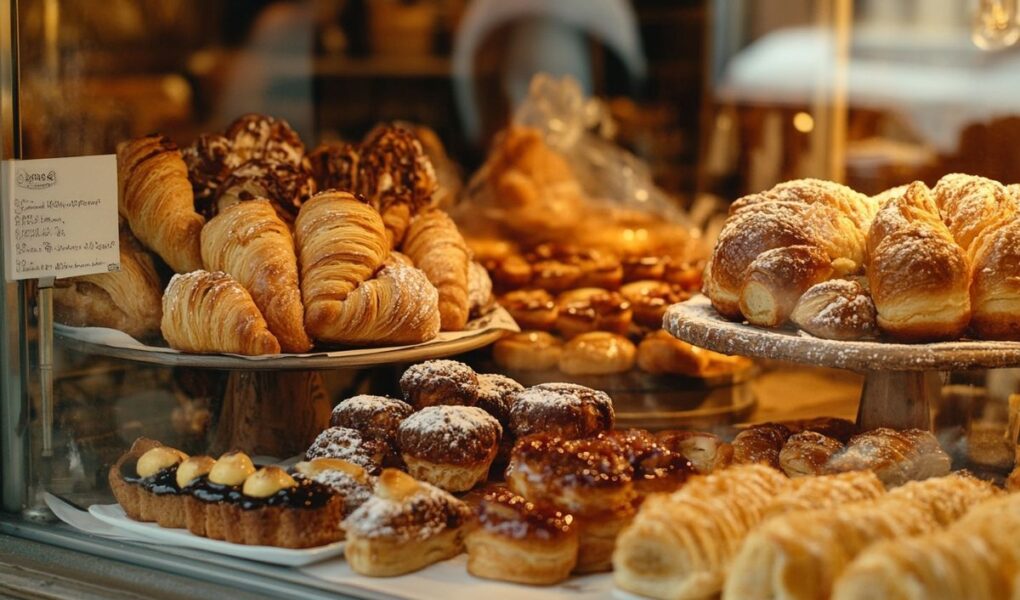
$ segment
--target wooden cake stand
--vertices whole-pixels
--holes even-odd
[[[786,329],[766,329],[727,320],[716,312],[707,297],[701,295],[670,307],[664,319],[664,329],[674,336],[691,344],[719,352],[857,371],[866,375],[856,421],[864,430],[883,427],[931,429],[929,399],[941,393],[940,371],[955,371],[980,368],[1003,368],[1020,366],[1020,342],[973,341],[969,340],[923,344],[903,344],[874,341],[843,341],[820,339],[798,330]]]

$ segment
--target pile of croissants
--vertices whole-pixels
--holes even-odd
[[[434,338],[441,330],[463,330],[473,309],[481,310],[492,290],[482,268],[472,265],[469,249],[453,221],[431,203],[437,182],[431,165],[414,133],[396,126],[378,126],[359,144],[322,145],[308,154],[298,135],[283,121],[260,115],[244,115],[223,132],[202,135],[182,153],[172,141],[158,134],[124,142],[117,148],[122,267],[120,272],[62,280],[55,292],[56,319],[69,325],[114,327],[140,338],[159,332],[172,348],[193,353],[232,353],[248,355],[308,352],[318,342],[328,345],[353,346],[420,343]],[[165,288],[149,250],[175,273]]]
[[[869,197],[840,184],[809,179],[784,182],[769,190],[738,199],[732,206],[705,273],[704,291],[717,311],[724,317],[766,327],[779,327],[791,322],[807,333],[821,338],[851,340],[878,338],[906,342],[952,341],[965,336],[989,340],[1020,340],[1020,185],[1008,185],[972,175],[953,174],[944,177],[932,188],[919,181]]]

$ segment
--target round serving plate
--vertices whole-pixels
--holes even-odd
[[[878,341],[844,341],[820,339],[794,329],[767,329],[727,320],[714,309],[707,297],[700,295],[669,308],[664,319],[664,329],[677,338],[697,346],[724,353],[853,370],[866,374],[856,421],[863,430],[883,426],[901,428],[917,427],[931,430],[930,399],[942,394],[939,372],[986,368],[1004,368],[1020,366],[1020,342],[966,340],[921,344],[907,344]]]
[[[396,363],[414,362],[456,355],[490,345],[505,334],[507,330],[487,328],[448,340],[436,340],[418,345],[376,348],[360,348],[356,350],[342,350],[309,355],[282,354],[267,356],[249,357],[222,354],[206,355],[183,353],[167,348],[153,346],[133,347],[85,340],[68,330],[78,329],[58,326],[54,330],[54,339],[65,347],[78,352],[144,363],[175,367],[187,367],[229,370],[277,371],[286,370],[320,370],[346,368],[359,368]]]
[[[1020,366],[1020,342],[966,340],[923,344],[906,344],[875,341],[845,341],[820,339],[794,329],[767,329],[727,320],[714,309],[707,297],[700,295],[669,308],[664,319],[664,328],[674,336],[691,344],[723,353],[780,360],[859,371],[951,371],[978,368],[1002,368]]]

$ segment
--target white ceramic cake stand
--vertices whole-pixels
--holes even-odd
[[[865,374],[865,379],[857,415],[858,424],[863,430],[883,426],[899,428],[917,427],[930,430],[931,422],[929,400],[941,392],[940,372],[984,368],[1020,367],[1020,342],[973,341],[969,340],[923,344],[903,344],[874,341],[842,341],[819,339],[795,329],[767,329],[726,320],[711,305],[707,297],[700,295],[685,302],[670,306],[664,319],[664,329],[677,338],[697,346],[724,353],[852,370]]]

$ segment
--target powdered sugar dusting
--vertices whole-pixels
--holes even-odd
[[[723,353],[791,361],[817,365],[858,370],[949,370],[981,367],[992,368],[1020,366],[1020,342],[971,341],[967,340],[912,345],[872,341],[840,341],[813,338],[793,329],[764,329],[726,320],[715,311],[706,297],[699,295],[686,302],[670,306],[664,321],[664,328],[675,337],[697,346]]]
[[[360,481],[347,472],[340,470],[324,470],[315,474],[312,479],[317,482],[327,486],[343,497],[345,507],[344,514],[350,514],[367,501],[372,495],[373,479],[371,478],[366,482]]]
[[[419,482],[415,493],[399,501],[374,495],[343,521],[343,527],[349,532],[365,538],[388,538],[395,541],[425,540],[441,533],[448,528],[458,526],[470,517],[472,511],[467,505],[446,492],[424,482]]]
[[[480,431],[495,430],[497,441],[502,432],[502,427],[496,419],[480,408],[474,407],[441,405],[428,407],[410,416],[401,424],[400,429],[421,436],[429,436],[433,439],[441,439],[447,448],[454,452],[467,445],[471,439],[478,436]]]

